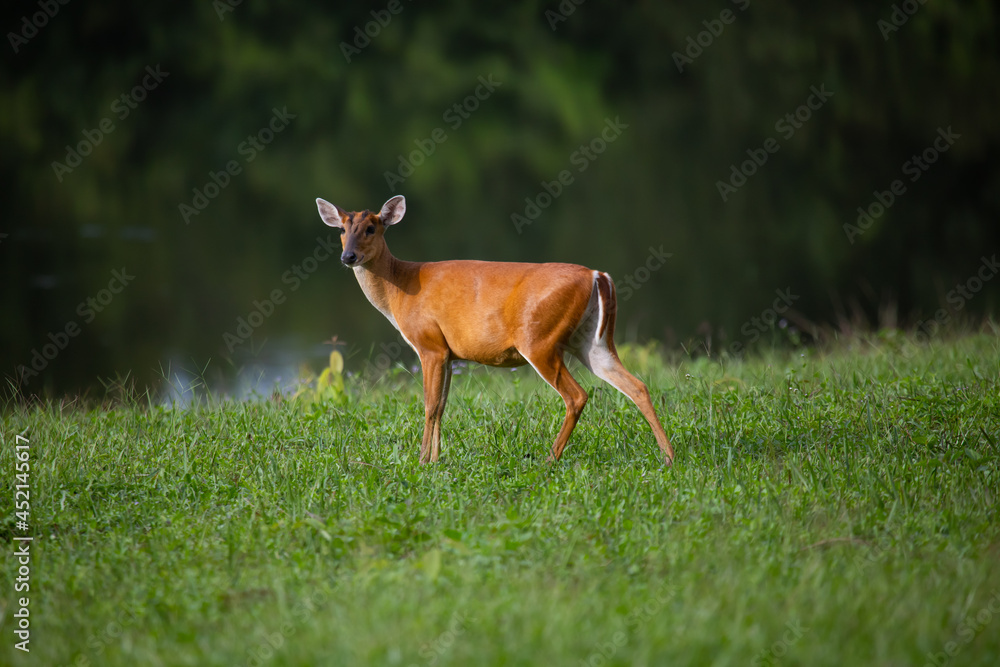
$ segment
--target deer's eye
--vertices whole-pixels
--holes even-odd
[[[345,234],[346,231],[345,228],[341,227],[339,230],[339,232],[341,235]]]
[[[370,236],[371,235],[375,233],[375,226],[373,225],[369,225],[366,230],[366,234]]]

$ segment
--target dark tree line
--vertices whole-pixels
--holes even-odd
[[[997,10],[992,2],[819,3],[767,2],[393,2],[338,7],[295,1],[270,5],[231,2],[77,3],[10,3],[3,24],[8,40],[0,71],[0,187],[4,190],[0,248],[4,315],[0,361],[7,377],[39,356],[28,390],[67,391],[125,372],[147,382],[169,358],[233,368],[291,350],[305,354],[336,333],[357,358],[394,336],[335,259],[316,259],[329,234],[314,210],[317,195],[348,209],[376,209],[393,194],[407,195],[408,216],[387,238],[396,256],[411,259],[473,258],[584,263],[610,272],[629,293],[621,305],[619,339],[710,340],[718,352],[784,336],[781,318],[802,328],[864,317],[872,325],[924,326],[929,321],[970,322],[997,310],[1000,196]],[[760,328],[778,293],[794,296],[787,313]],[[136,276],[117,294],[109,285],[122,272]]]

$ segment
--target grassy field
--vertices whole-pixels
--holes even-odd
[[[831,352],[795,351],[744,360],[665,359],[644,349],[632,349],[625,362],[648,382],[678,455],[674,467],[663,468],[650,430],[635,407],[582,370],[576,373],[592,397],[560,463],[543,463],[564,411],[559,397],[527,370],[465,373],[454,378],[440,465],[417,464],[423,417],[419,376],[360,389],[349,381],[350,403],[313,410],[284,401],[216,402],[185,409],[135,404],[94,411],[63,404],[5,409],[0,454],[0,664],[9,665],[766,665],[1000,665],[1000,340],[980,335],[922,345],[886,336],[846,343]],[[30,593],[16,593],[15,443],[20,433],[30,444]],[[18,597],[30,596],[30,655],[15,649]]]

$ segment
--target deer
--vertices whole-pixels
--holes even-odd
[[[620,360],[613,340],[617,310],[616,289],[609,274],[569,263],[525,263],[467,260],[416,262],[399,260],[390,253],[384,236],[387,229],[401,221],[406,211],[405,196],[397,195],[387,200],[377,213],[369,210],[349,212],[319,197],[316,201],[320,217],[326,225],[339,230],[343,249],[341,263],[352,270],[367,300],[384,315],[419,357],[423,378],[425,420],[420,452],[420,464],[437,462],[440,454],[441,423],[452,379],[452,361],[463,360],[491,366],[513,368],[529,364],[563,399],[567,412],[546,460],[558,462],[589,398],[567,369],[564,356],[568,351],[595,375],[614,387],[634,403],[649,423],[667,466],[672,464],[675,454],[656,413],[647,386],[628,371]]]

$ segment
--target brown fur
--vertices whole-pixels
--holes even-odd
[[[603,318],[595,325],[596,341],[585,341],[599,367],[593,371],[602,377],[610,373],[615,381],[608,380],[636,402],[646,417],[669,464],[674,452],[655,414],[645,386],[621,366],[614,347],[613,336],[617,308],[613,283],[608,275],[577,265],[557,263],[538,264],[457,260],[437,262],[407,262],[393,257],[384,241],[385,218],[392,218],[392,203],[398,201],[405,212],[405,200],[392,198],[377,215],[369,211],[346,213],[319,199],[320,213],[328,225],[342,228],[343,258],[355,258],[354,272],[366,296],[396,327],[420,357],[424,377],[425,427],[420,456],[422,462],[437,461],[440,449],[440,424],[451,380],[451,361],[461,359],[493,366],[514,367],[529,363],[563,397],[568,412],[552,447],[550,460],[558,460],[587,401],[587,394],[565,368],[563,350],[582,354],[571,337],[591,314],[590,308],[596,289],[598,301],[604,305]],[[401,212],[387,223],[392,225],[402,217]],[[590,368],[594,364],[581,357]]]

